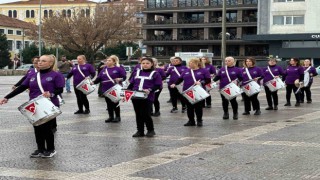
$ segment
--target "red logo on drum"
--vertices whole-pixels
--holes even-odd
[[[191,90],[187,92],[186,93],[187,97],[188,95],[193,101],[195,99],[194,94],[195,93]]]
[[[271,81],[272,86],[276,87],[276,81],[272,82]]]
[[[248,84],[247,86],[246,84],[245,89],[249,91],[250,90],[250,86]]]
[[[36,112],[36,108],[35,103],[33,103],[25,107],[25,111],[26,110],[30,112],[33,113],[33,116]]]
[[[230,88],[228,88],[223,91],[229,95],[231,95],[230,90]]]
[[[88,84],[85,84],[80,87],[86,91],[90,90],[89,89],[87,85]]]
[[[125,98],[125,100],[128,101],[130,100],[134,92],[132,91],[126,91],[124,92]]]
[[[115,97],[117,97],[116,91],[115,90],[111,90],[113,91],[109,92],[109,94]]]

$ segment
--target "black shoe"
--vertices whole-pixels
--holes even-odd
[[[211,105],[207,105],[206,108],[211,108]]]
[[[202,127],[203,126],[203,122],[201,121],[197,121],[197,125],[198,127]]]
[[[273,110],[273,107],[271,106],[267,106],[269,107],[265,108],[265,110]]]
[[[288,102],[283,106],[291,106],[291,104],[292,103]]]
[[[115,119],[112,117],[113,118],[109,117],[106,121],[105,119],[105,123],[109,123],[113,121]]]
[[[274,106],[273,110],[278,110],[278,106]]]
[[[183,107],[181,111],[181,113],[185,113],[185,112],[187,108],[185,107]]]
[[[136,133],[131,136],[133,137],[141,137],[145,136],[144,133],[137,131]]]
[[[251,113],[246,111],[241,114],[243,115],[251,115],[249,114]]]
[[[178,109],[176,108],[174,108],[169,112],[173,113],[177,113],[178,111]]]
[[[83,114],[84,113],[83,110],[79,110],[75,112],[73,113],[75,114]]]
[[[55,127],[53,127],[52,130],[53,133],[56,133],[57,132],[57,128]]]
[[[238,113],[234,113],[233,116],[233,120],[238,120]]]
[[[43,153],[43,151],[41,150],[35,150],[30,156],[31,158],[35,158],[42,157]]]
[[[82,113],[85,114],[89,114],[91,112],[89,111],[91,110],[87,109]]]
[[[184,123],[184,126],[196,126],[195,122],[188,121],[185,125]]]
[[[155,132],[153,129],[152,131],[148,131],[145,136],[150,137],[152,137],[157,134]]]
[[[261,111],[260,110],[256,110],[254,114],[255,115],[260,115],[261,113]]]
[[[152,115],[155,117],[161,116],[159,115],[162,114],[158,111],[159,112],[156,112]]]
[[[121,121],[121,118],[119,117],[114,118],[111,122],[113,123],[117,123]]]
[[[154,113],[152,111],[150,115],[153,116],[154,116]]]
[[[223,118],[224,119],[229,119],[229,114],[228,113],[224,113]]]
[[[296,107],[300,106],[300,103],[297,102],[295,105]]]
[[[308,99],[307,103],[309,104],[313,102],[311,100],[309,101]]]
[[[56,151],[54,150],[50,151],[44,151],[41,157],[44,158],[52,158],[56,153]]]

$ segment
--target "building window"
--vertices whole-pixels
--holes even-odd
[[[26,18],[30,18],[30,11],[28,10],[26,10]]]
[[[204,0],[179,0],[178,2],[178,6],[181,7],[193,7],[200,6],[204,6]]]
[[[4,29],[0,29],[0,34],[4,34],[5,32],[5,30]]]
[[[258,0],[244,0],[243,3],[246,4],[258,4]]]
[[[49,10],[49,17],[53,17],[53,11],[51,10]]]
[[[317,41],[285,41],[283,42],[282,43],[282,48],[318,48],[320,47],[320,43]]]
[[[12,18],[13,17],[12,14],[12,10],[9,10],[8,12],[8,16]]]
[[[90,17],[90,9],[86,9],[86,17]]]
[[[149,7],[147,8],[160,8],[173,7],[173,1],[171,0],[148,0],[147,6]]]
[[[31,10],[31,18],[34,18],[35,17],[35,13],[34,10]]]
[[[138,17],[137,16],[136,21],[138,24],[142,24],[143,22],[143,18]]]
[[[29,41],[25,41],[25,47],[29,47],[30,46],[30,42]]]
[[[80,13],[81,17],[85,17],[85,10],[83,9],[81,9]]]
[[[71,10],[69,8],[67,11],[67,17],[71,17]]]
[[[299,2],[304,1],[306,0],[274,0],[274,2]]]
[[[13,34],[13,30],[8,30],[8,34]]]
[[[44,18],[48,18],[48,11],[46,10],[44,10]]]
[[[228,5],[237,5],[238,4],[237,0],[227,0],[226,3]]]
[[[17,30],[16,33],[18,35],[22,35],[22,31]]]
[[[62,16],[65,17],[66,17],[66,10],[62,10]]]
[[[22,49],[22,42],[20,41],[16,41],[16,49]]]
[[[210,0],[210,6],[222,6],[223,2],[223,0]]]
[[[13,10],[13,18],[17,18],[17,11],[15,10]]]
[[[13,49],[13,41],[12,40],[8,40],[8,47],[9,51],[12,51]]]
[[[289,25],[304,24],[304,16],[273,16],[273,25]]]

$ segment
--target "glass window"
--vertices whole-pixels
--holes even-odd
[[[258,0],[244,0],[244,2],[242,3],[247,4],[258,4]]]
[[[65,17],[66,17],[66,10],[62,10],[62,16]]]
[[[18,35],[22,35],[22,31],[17,30],[16,33]]]
[[[22,49],[22,42],[20,41],[16,41],[16,49]]]
[[[26,18],[30,18],[30,11],[28,10],[26,10]]]
[[[285,24],[292,24],[292,17],[288,16],[290,17],[286,16],[285,19]]]
[[[25,41],[25,47],[29,47],[30,46],[30,42],[29,41]]]
[[[90,15],[90,9],[86,9],[86,17],[89,17]]]
[[[53,17],[53,11],[51,10],[49,10],[49,17]]]
[[[295,16],[297,17],[293,17],[293,24],[304,24],[304,17],[302,16]]]
[[[10,9],[8,12],[8,16],[10,17],[14,17],[12,15],[12,11]]]
[[[67,11],[67,16],[70,17],[71,17],[71,10],[69,8]]]
[[[284,17],[282,16],[273,16],[273,25],[283,25],[284,23]]]
[[[4,29],[0,29],[0,34],[4,34],[5,32],[5,30]]]
[[[48,16],[48,11],[46,10],[44,10],[44,18],[47,18]]]
[[[12,40],[8,40],[8,47],[11,52],[13,49],[13,41]]]
[[[8,34],[13,34],[13,30],[8,30]]]
[[[31,18],[34,18],[35,16],[34,10],[31,10]]]
[[[13,18],[17,18],[17,11],[15,9],[13,12]]]

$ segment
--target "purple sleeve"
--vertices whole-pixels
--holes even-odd
[[[129,82],[133,84],[134,83],[135,75],[136,77],[136,72],[132,73],[132,76],[131,77],[133,78],[129,79]]]
[[[166,75],[163,69],[159,69],[159,73],[162,79],[165,79],[166,77]]]
[[[154,76],[155,80],[155,82],[154,80],[155,85],[157,85],[161,86],[162,84],[162,79],[160,73],[155,73],[155,78]]]
[[[23,81],[21,85],[23,85],[29,88],[29,81],[30,83],[31,76],[27,76],[27,78]]]
[[[171,67],[173,66],[169,67],[166,73],[166,76],[169,76],[170,75],[173,68]]]
[[[125,67],[120,67],[119,69],[120,71],[120,75],[122,79],[123,77],[123,81],[126,80],[126,72],[124,68]]]
[[[93,79],[95,77],[96,73],[96,72],[93,66],[90,64],[90,71],[89,69],[90,73],[90,75]]]
[[[318,74],[315,68],[313,67],[311,67],[310,72],[311,73],[313,74],[313,77],[318,75]]]
[[[217,73],[216,74],[216,69],[213,65],[212,68],[212,73],[210,73],[216,75]]]
[[[55,88],[63,88],[65,85],[65,80],[64,76],[60,73],[58,72],[56,77],[55,80]]]
[[[205,69],[204,70],[204,78],[207,79],[211,79],[210,72]]]

